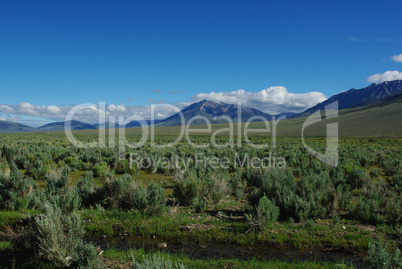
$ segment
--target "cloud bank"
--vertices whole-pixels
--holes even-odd
[[[399,80],[402,79],[402,72],[396,71],[387,71],[382,74],[375,74],[368,77],[367,80],[368,82],[377,83],[381,83],[387,81]]]
[[[30,120],[32,121],[23,120],[29,125],[37,127],[44,124],[46,122],[65,121],[69,111],[75,107],[73,106],[48,106],[34,105],[27,102],[23,102],[16,105],[0,105],[0,120],[15,121],[21,121],[21,116],[23,116],[43,120]],[[74,114],[72,119],[88,123],[97,123],[99,120],[99,114],[106,116],[106,121],[108,121],[109,117],[113,117],[117,123],[121,115],[125,119],[131,116],[132,120],[141,118],[146,120],[151,118],[151,105],[139,106],[125,106],[123,103],[119,105],[109,104],[111,105],[105,105],[104,115],[101,104],[83,104]],[[157,119],[162,119],[178,112],[167,106],[157,104],[154,108],[154,114]],[[178,104],[178,110],[184,107]]]
[[[291,93],[283,86],[275,86],[256,92],[248,92],[244,90],[240,90],[229,92],[220,92],[200,93],[193,97],[196,101],[205,99],[212,101],[233,104],[241,103],[241,105],[251,107],[273,115],[286,112],[301,112],[327,99],[323,93],[319,92],[312,92],[299,94]]]
[[[97,123],[99,120],[99,115],[103,106],[105,109],[105,114],[100,114],[106,116],[106,121],[112,116],[117,123],[120,115],[126,119],[130,116],[132,121],[135,117],[145,119],[151,119],[152,113],[156,119],[163,119],[176,113],[180,110],[195,102],[205,99],[213,101],[234,104],[240,103],[243,106],[252,107],[273,115],[285,112],[301,112],[327,99],[323,93],[317,92],[312,92],[300,94],[290,93],[285,87],[279,86],[266,88],[258,92],[248,92],[244,90],[240,90],[229,92],[221,92],[199,93],[190,100],[185,102],[175,103],[171,105],[164,102],[167,100],[156,100],[150,99],[146,101],[151,104],[142,106],[126,105],[123,102],[119,105],[109,104],[82,104],[78,110],[74,114],[73,120],[76,120],[89,123]],[[17,121],[23,121],[32,126],[38,127],[40,124],[55,121],[65,121],[69,112],[75,106],[36,105],[25,102],[16,105],[0,104],[0,120]]]

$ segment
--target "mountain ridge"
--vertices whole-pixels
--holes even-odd
[[[325,109],[325,105],[326,106],[334,102],[338,101],[338,110],[340,110],[373,104],[374,104],[392,95],[402,91],[402,80],[396,80],[392,81],[386,81],[382,83],[378,84],[374,83],[366,87],[359,89],[352,88],[352,89],[336,94],[332,96],[326,100],[314,106],[307,109],[301,113],[296,115],[292,116],[293,118],[306,116],[313,113],[318,110]]]
[[[0,133],[15,132],[33,132],[37,131],[37,129],[26,125],[14,122],[6,121],[2,120],[1,122],[0,120]]]
[[[207,123],[204,119],[207,119],[211,124],[222,123],[227,123],[229,119],[234,122],[239,120],[243,122],[247,121],[255,117],[253,121],[261,121],[264,119],[269,120],[273,117],[271,115],[260,111],[256,109],[235,104],[230,104],[205,100],[203,100],[192,104],[182,110],[181,113],[183,116],[186,124],[190,123],[194,125],[203,124]],[[179,112],[163,120],[155,126],[177,126],[182,124],[180,114]],[[201,119],[201,117],[205,118]]]
[[[322,102],[298,114],[292,113],[282,113],[278,115],[270,115],[254,108],[219,102],[204,100],[194,103],[181,110],[185,124],[191,123],[192,125],[205,124],[207,119],[211,124],[226,123],[230,120],[235,123],[240,119],[241,123],[249,120],[254,121],[270,120],[283,115],[287,118],[299,118],[308,116],[318,110],[323,109],[328,105],[334,102],[338,101],[338,110],[345,110],[360,107],[369,107],[378,103],[384,100],[389,100],[386,102],[392,102],[399,99],[402,92],[402,80],[397,80],[393,81],[389,81],[378,84],[374,83],[366,87],[359,89],[354,88],[334,95]],[[35,128],[26,125],[13,122],[4,121],[0,121],[0,133],[11,132],[27,132],[50,131],[63,131],[65,122],[54,122]],[[164,119],[160,119],[152,121],[148,120],[144,121],[149,125],[153,124],[156,126],[178,126],[182,124],[179,112]],[[97,124],[90,124],[73,120],[71,123],[72,130],[108,129],[110,124],[106,123],[101,125]],[[125,128],[140,127],[140,123],[136,121],[132,121],[125,126]],[[114,124],[114,128],[122,128],[118,124]]]

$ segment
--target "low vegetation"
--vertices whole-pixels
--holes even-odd
[[[134,268],[211,268],[244,268],[242,260],[193,261],[187,257],[164,254],[138,254],[137,250],[106,248],[86,242],[86,238],[124,238],[128,241],[156,238],[164,242],[229,244],[234,245],[288,247],[301,250],[319,248],[332,252],[339,251],[367,257],[363,263],[374,268],[397,268],[400,264],[401,229],[402,141],[397,139],[347,139],[341,141],[339,151],[340,165],[333,167],[319,161],[308,153],[299,140],[291,138],[279,138],[275,147],[262,149],[250,147],[244,142],[241,147],[206,148],[202,149],[203,163],[198,160],[188,143],[181,143],[170,149],[155,148],[150,144],[126,152],[125,159],[121,160],[118,148],[100,147],[82,149],[71,146],[62,134],[12,134],[0,136],[0,229],[1,233],[0,256],[9,267],[54,268],[103,268],[112,264],[129,264]],[[267,261],[260,258],[250,262],[250,268],[258,268],[263,264],[277,268],[286,268],[289,264],[279,261]],[[330,266],[328,262],[298,261],[291,265],[296,268]],[[310,146],[323,151],[326,141],[316,138],[306,141]],[[230,160],[214,168],[209,159],[221,160],[225,157]],[[272,140],[256,137],[254,143],[272,145]],[[157,136],[157,142],[161,143],[175,140],[171,136]],[[80,140],[87,142],[97,138],[92,135],[81,135]],[[267,156],[272,156],[261,165],[255,165],[253,159],[262,159]],[[194,140],[204,144],[206,137],[197,136]],[[137,141],[138,137],[129,135],[132,142]],[[343,268],[354,267],[347,261]],[[227,138],[221,137],[218,142],[225,143]],[[143,159],[130,159],[134,155]],[[277,163],[286,163],[278,168]]]

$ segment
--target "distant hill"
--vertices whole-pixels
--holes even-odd
[[[38,131],[34,128],[23,124],[16,123],[14,122],[4,121],[0,121],[0,133],[22,132],[29,132]]]
[[[55,123],[50,123],[42,126],[38,128],[38,131],[64,131],[64,128],[65,122],[53,122]],[[93,125],[89,124],[78,121],[72,120],[71,123],[71,130],[81,130],[94,129],[98,129]]]
[[[379,84],[371,84],[370,86],[360,89],[355,89],[353,88],[347,91],[334,95],[325,101],[316,105],[293,117],[300,117],[307,116],[311,114],[320,109],[324,109],[326,105],[330,104],[336,101],[338,101],[339,110],[374,104],[392,95],[402,91],[402,80],[396,80],[394,81],[390,81]]]
[[[185,125],[192,119],[198,116],[202,116],[209,120],[211,124],[223,123],[227,123],[229,121],[224,117],[228,117],[234,122],[238,121],[239,112],[240,110],[241,122],[247,121],[253,117],[256,116],[262,117],[263,119],[257,117],[254,121],[261,121],[265,119],[270,120],[272,116],[269,114],[265,113],[253,108],[246,107],[240,106],[233,104],[226,104],[226,103],[203,100],[203,101],[198,102],[191,105],[182,110],[181,112],[184,117]],[[160,122],[157,126],[177,126],[182,124],[181,120],[180,113],[178,113],[171,116]],[[196,119],[190,123],[191,125],[206,124],[205,120],[201,119]]]
[[[141,126],[140,122],[136,121],[132,121],[125,125],[127,126],[124,127],[128,128],[137,127],[141,127]],[[163,121],[164,120],[156,119],[155,119],[153,123],[156,125],[157,124]],[[152,125],[152,121],[150,120],[145,120],[146,124],[148,125]]]
[[[118,128],[120,127],[119,124],[115,123],[114,125],[113,123],[111,127],[109,122],[107,122],[103,124],[97,124],[91,125],[96,129],[109,129]]]
[[[339,111],[339,116],[329,119],[324,119],[306,128],[304,135],[322,136],[326,136],[326,127],[328,123],[337,122],[339,129],[339,136],[344,137],[402,137],[402,91],[373,104],[346,109]],[[303,118],[299,118],[282,121],[278,124],[277,133],[280,136],[300,136],[301,134],[302,126],[306,119],[304,116]]]

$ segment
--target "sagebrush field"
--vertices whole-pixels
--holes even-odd
[[[7,268],[67,267],[82,268],[125,267],[146,268],[147,261],[169,265],[173,268],[288,268],[291,263],[294,268],[350,268],[381,265],[400,266],[399,250],[401,243],[402,140],[389,138],[342,138],[339,142],[339,164],[336,168],[323,163],[307,152],[298,138],[278,137],[274,146],[269,138],[251,137],[252,143],[271,145],[267,148],[255,149],[242,140],[241,146],[207,147],[196,151],[185,141],[167,149],[156,148],[152,145],[175,140],[168,135],[158,135],[154,141],[138,149],[127,149],[122,159],[117,147],[98,147],[82,149],[72,146],[63,134],[33,133],[29,134],[1,134],[0,147],[0,194],[1,264]],[[307,144],[318,151],[325,151],[326,140],[318,138],[308,138]],[[77,137],[80,141],[97,141],[97,135],[80,133]],[[194,144],[208,142],[208,136],[193,137]],[[139,136],[127,135],[129,141],[138,142]],[[281,249],[280,255],[268,256],[274,249]],[[228,138],[222,135],[218,140],[223,146]]]

